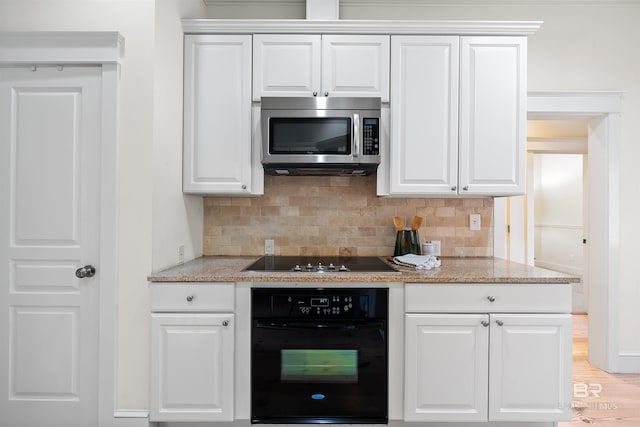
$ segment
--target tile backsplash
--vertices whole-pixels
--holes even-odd
[[[204,255],[263,255],[265,239],[275,240],[275,255],[329,255],[388,256],[393,255],[396,233],[393,223],[393,216],[401,216],[409,227],[414,216],[424,217],[419,232],[421,243],[427,240],[441,240],[442,256],[468,257],[493,256],[493,198],[392,198],[376,196],[376,176],[358,177],[277,177],[265,175],[265,193],[263,197],[210,197],[204,199]],[[481,215],[481,231],[469,231],[469,217],[472,213]]]

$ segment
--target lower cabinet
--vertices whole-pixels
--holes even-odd
[[[234,347],[234,314],[152,314],[151,391],[150,421],[233,421]]]
[[[571,316],[566,313],[407,313],[405,319],[405,421],[433,421],[484,422],[488,421],[551,422],[571,419],[571,365],[572,361]],[[408,290],[407,302],[411,296]]]
[[[150,361],[150,421],[232,421],[234,417],[234,398],[235,316],[229,309],[233,306],[233,284],[215,285],[164,285],[152,285],[151,342]],[[229,312],[202,312],[221,310]]]

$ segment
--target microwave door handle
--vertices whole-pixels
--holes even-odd
[[[360,125],[359,114],[355,113],[353,115],[353,132],[352,134],[354,151],[353,152],[353,157],[358,157],[360,154]]]

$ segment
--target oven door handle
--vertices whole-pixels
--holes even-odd
[[[334,329],[346,330],[365,329],[383,329],[384,327],[383,322],[378,321],[362,323],[354,322],[324,322],[320,321],[292,322],[285,322],[279,321],[275,322],[271,321],[257,321],[255,327],[265,329]]]

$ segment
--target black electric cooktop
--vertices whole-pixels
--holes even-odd
[[[356,272],[360,273],[367,272],[373,273],[388,272],[399,272],[379,257],[365,256],[343,257],[345,256],[263,256],[242,271],[267,272],[304,272],[327,273],[341,273]]]

